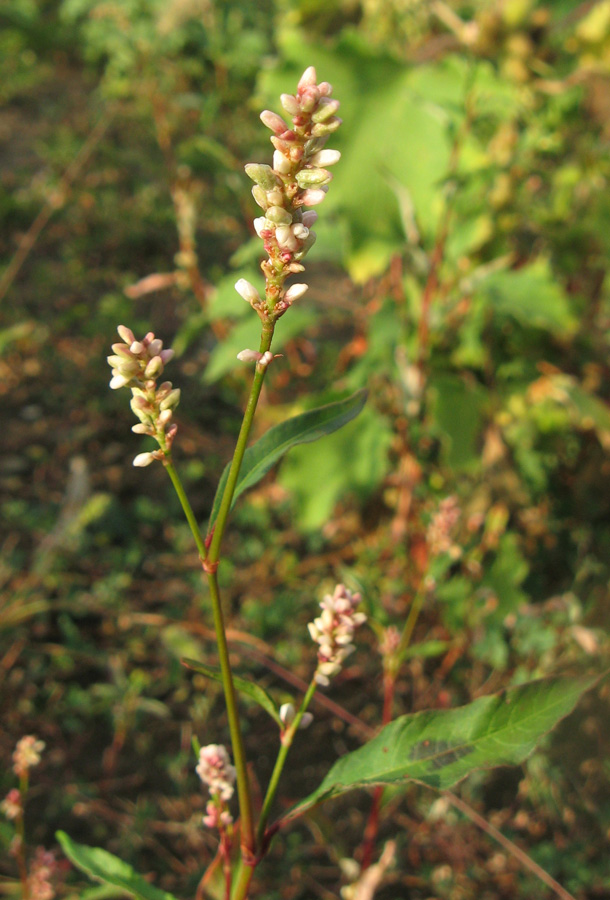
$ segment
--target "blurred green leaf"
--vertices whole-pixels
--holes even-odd
[[[292,493],[296,502],[299,527],[306,532],[318,529],[331,518],[335,504],[347,492],[354,489],[365,496],[374,490],[383,478],[389,467],[388,450],[392,440],[392,432],[388,422],[373,409],[367,408],[357,420],[320,444],[297,448],[287,458],[282,466],[279,477],[280,483]]]
[[[237,691],[255,702],[260,706],[275,720],[281,729],[283,727],[277,707],[269,693],[257,683],[248,680],[240,676],[233,674],[233,680]],[[209,678],[222,683],[222,676],[220,668],[211,666],[192,659],[184,658],[182,662],[185,666]]]
[[[495,272],[480,283],[480,290],[487,298],[496,313],[512,315],[523,324],[549,330],[554,333],[567,337],[574,332],[577,326],[577,321],[570,308],[569,302],[562,288],[553,275],[548,260],[540,258],[528,266],[518,269]]]
[[[65,832],[57,831],[56,837],[68,859],[77,867],[92,878],[121,888],[131,894],[139,900],[177,900],[174,896],[168,892],[159,889],[145,881],[133,868],[112,854],[100,848],[92,847],[76,843]]]

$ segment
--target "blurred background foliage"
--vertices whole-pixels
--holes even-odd
[[[307,269],[308,297],[282,320],[258,428],[367,385],[367,411],[342,432],[292,451],[278,471],[239,503],[221,569],[236,667],[286,701],[314,664],[305,627],[325,589],[339,579],[362,591],[373,626],[331,694],[343,711],[318,703],[313,733],[297,749],[284,791],[289,799],[314,786],[336,756],[362,740],[353,716],[375,728],[382,717],[380,634],[401,626],[422,590],[426,598],[397,685],[396,713],[454,705],[527,678],[604,664],[610,557],[609,257],[610,232],[610,3],[524,0],[259,0],[5,0],[0,7],[0,248],[0,389],[2,400],[0,607],[0,791],[13,786],[9,757],[19,736],[33,732],[47,743],[26,814],[32,845],[53,846],[56,828],[107,847],[180,896],[192,896],[215,843],[199,824],[205,800],[196,782],[191,744],[227,740],[220,689],[181,668],[181,656],[214,660],[210,618],[196,553],[162,467],[134,471],[130,459],[146,446],[134,434],[126,397],[109,392],[106,356],[118,323],[155,332],[178,351],[171,378],[183,391],[176,456],[202,524],[234,441],[249,377],[234,355],[257,340],[258,321],[232,288],[238,276],[258,281],[259,242],[250,224],[256,212],[242,164],[269,159],[268,135],[257,117],[312,64],[334,86],[345,122],[331,144],[344,154],[320,217]],[[607,849],[610,821],[608,690],[602,686],[522,769],[471,778],[458,792],[467,807],[501,830],[578,899],[610,897]],[[463,900],[554,896],[553,891],[447,798],[413,787],[386,797],[381,836],[398,835],[397,859],[375,896]],[[318,811],[278,841],[259,877],[267,898],[333,897],[352,879],[370,802],[365,795]],[[268,777],[276,746],[261,712],[245,708],[247,740],[259,779]],[[461,515],[449,544],[431,551],[430,524],[447,496],[456,497]],[[8,822],[0,824],[2,893],[19,897]],[[59,873],[58,896],[94,897],[68,871]]]

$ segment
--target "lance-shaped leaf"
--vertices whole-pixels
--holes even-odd
[[[531,752],[542,736],[572,710],[580,696],[595,683],[597,677],[551,679],[531,682],[498,694],[481,698],[466,706],[450,710],[433,710],[402,716],[386,726],[366,745],[338,760],[316,790],[289,811],[284,821],[294,818],[315,804],[353,789],[377,785],[386,785],[415,781],[440,790],[447,789],[477,768],[521,763]]]
[[[277,723],[282,729],[283,727],[276,704],[266,690],[256,683],[233,674],[233,681],[236,689],[239,693],[248,697],[260,705]],[[222,683],[221,669],[190,659],[183,659],[182,664],[191,669],[207,677]]]
[[[367,391],[363,389],[358,391],[350,397],[301,414],[273,427],[245,452],[232,503],[247,489],[257,483],[290,448],[299,444],[315,441],[324,436],[336,431],[355,417],[363,409],[367,396]],[[217,517],[228,476],[230,464],[224,470],[218,486],[210,518],[208,532],[212,530]]]
[[[101,848],[93,847],[76,843],[65,832],[57,831],[56,837],[68,859],[77,867],[92,878],[99,881],[119,888],[131,894],[139,900],[177,900],[173,895],[150,884],[129,865],[117,857]]]

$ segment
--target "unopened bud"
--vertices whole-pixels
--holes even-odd
[[[112,377],[109,383],[110,388],[114,390],[128,385],[131,379],[122,375],[116,375]]]
[[[235,288],[242,298],[252,305],[262,302],[261,301],[260,295],[254,286],[244,278],[240,278],[235,284]]]
[[[324,122],[319,122],[313,125],[312,134],[315,137],[323,137],[335,132],[343,121],[338,117],[334,117],[334,116]]]
[[[294,235],[290,226],[286,225],[281,225],[276,228],[276,238],[278,246],[282,249],[293,251],[297,250],[299,245],[297,239]]]
[[[298,84],[298,90],[301,91],[308,87],[316,84],[317,78],[316,70],[313,66],[309,66],[305,71],[301,77]]]
[[[341,159],[341,154],[339,151],[331,149],[322,149],[314,154],[309,158],[309,162],[313,165],[323,167],[337,163]]]
[[[265,190],[269,190],[276,186],[278,182],[275,174],[270,166],[261,164],[246,164],[245,171],[249,178]]]
[[[329,183],[332,178],[332,174],[325,169],[321,168],[308,168],[302,170],[296,174],[296,180],[300,187],[304,189],[311,187],[318,187]]]
[[[275,171],[281,174],[288,174],[292,167],[291,161],[279,150],[275,150],[273,156],[273,167]]]
[[[259,185],[256,183],[252,189],[252,195],[256,203],[265,211],[269,205],[266,191]]]
[[[281,134],[289,130],[289,127],[281,117],[275,113],[269,110],[264,110],[260,115],[261,121],[271,130],[277,134]]]
[[[290,703],[285,703],[280,706],[279,712],[279,716],[282,722],[286,727],[290,725],[294,720],[296,713],[294,705]]]
[[[302,203],[306,206],[314,206],[320,204],[325,199],[326,193],[322,188],[317,189],[307,189],[301,196]]]
[[[301,111],[299,102],[296,97],[290,94],[282,94],[280,97],[281,104],[287,113],[293,116],[298,115]]]
[[[290,225],[292,222],[292,217],[290,213],[282,207],[276,206],[271,206],[266,213],[266,218],[277,225]]]
[[[160,402],[160,409],[162,412],[166,410],[173,409],[178,405],[180,398],[180,389],[175,389],[171,390],[169,394]]]
[[[160,356],[154,356],[149,362],[146,367],[144,374],[147,379],[152,379],[156,377],[161,371],[163,367],[163,363]]]
[[[249,349],[244,349],[237,354],[237,359],[244,362],[257,362],[261,359],[262,355],[260,352]]]
[[[312,121],[315,123],[325,122],[336,113],[339,108],[340,104],[338,100],[324,97],[319,102],[318,107],[312,116]]]
[[[302,221],[305,226],[309,228],[317,221],[318,217],[318,213],[314,210],[309,210],[304,212],[302,216]]]
[[[284,299],[289,305],[298,299],[303,296],[308,289],[308,285],[303,283],[298,283],[290,286],[284,295]]]
[[[134,459],[133,462],[133,467],[145,467],[151,464],[155,459],[153,453],[149,452],[139,453]]]
[[[123,325],[119,325],[117,328],[118,333],[126,344],[131,345],[135,341],[135,337],[133,333],[130,329]]]

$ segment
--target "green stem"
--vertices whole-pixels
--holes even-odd
[[[413,633],[416,624],[425,599],[425,590],[419,590],[414,598],[395,656],[398,661],[409,646]]]
[[[267,367],[257,365],[249,397],[235,449],[214,530],[207,551],[195,517],[177,472],[168,453],[165,465],[191,530],[208,579],[223,687],[235,767],[241,825],[242,843],[246,856],[254,858],[256,847],[252,802],[243,737],[240,725],[236,694],[231,669],[217,575],[221,543],[227,523],[237,482]],[[233,892],[235,898],[245,898],[252,875],[253,866],[244,862],[243,854]],[[259,352],[264,353],[270,348],[274,331],[274,322],[263,323]]]
[[[270,812],[277,790],[286,759],[302,719],[314,695],[317,685],[316,680],[312,679],[299,709],[293,721],[283,734],[280,748],[273,771],[271,776],[262,808],[257,830],[257,842],[259,847],[264,836]]]
[[[179,500],[195,541],[200,557],[203,559],[206,553],[204,541],[201,535],[197,521],[179,476],[169,456],[164,460],[164,464]]]
[[[268,366],[261,366],[257,364],[251,390],[236,445],[227,480],[206,559],[206,563],[210,568],[216,565],[220,556],[220,548],[227,522],[240,470],[250,433],[253,420],[266,372]],[[260,352],[264,353],[270,348],[274,331],[274,322],[263,323],[263,330],[261,335]]]
[[[252,807],[244,746],[239,720],[236,694],[233,682],[218,583],[216,573],[209,572],[208,577],[216,637],[230,733],[236,772],[237,789],[244,842],[250,853],[254,851],[254,829]],[[166,459],[165,465],[190,527],[201,558],[205,557],[205,545],[189,501],[179,476],[172,462]]]

